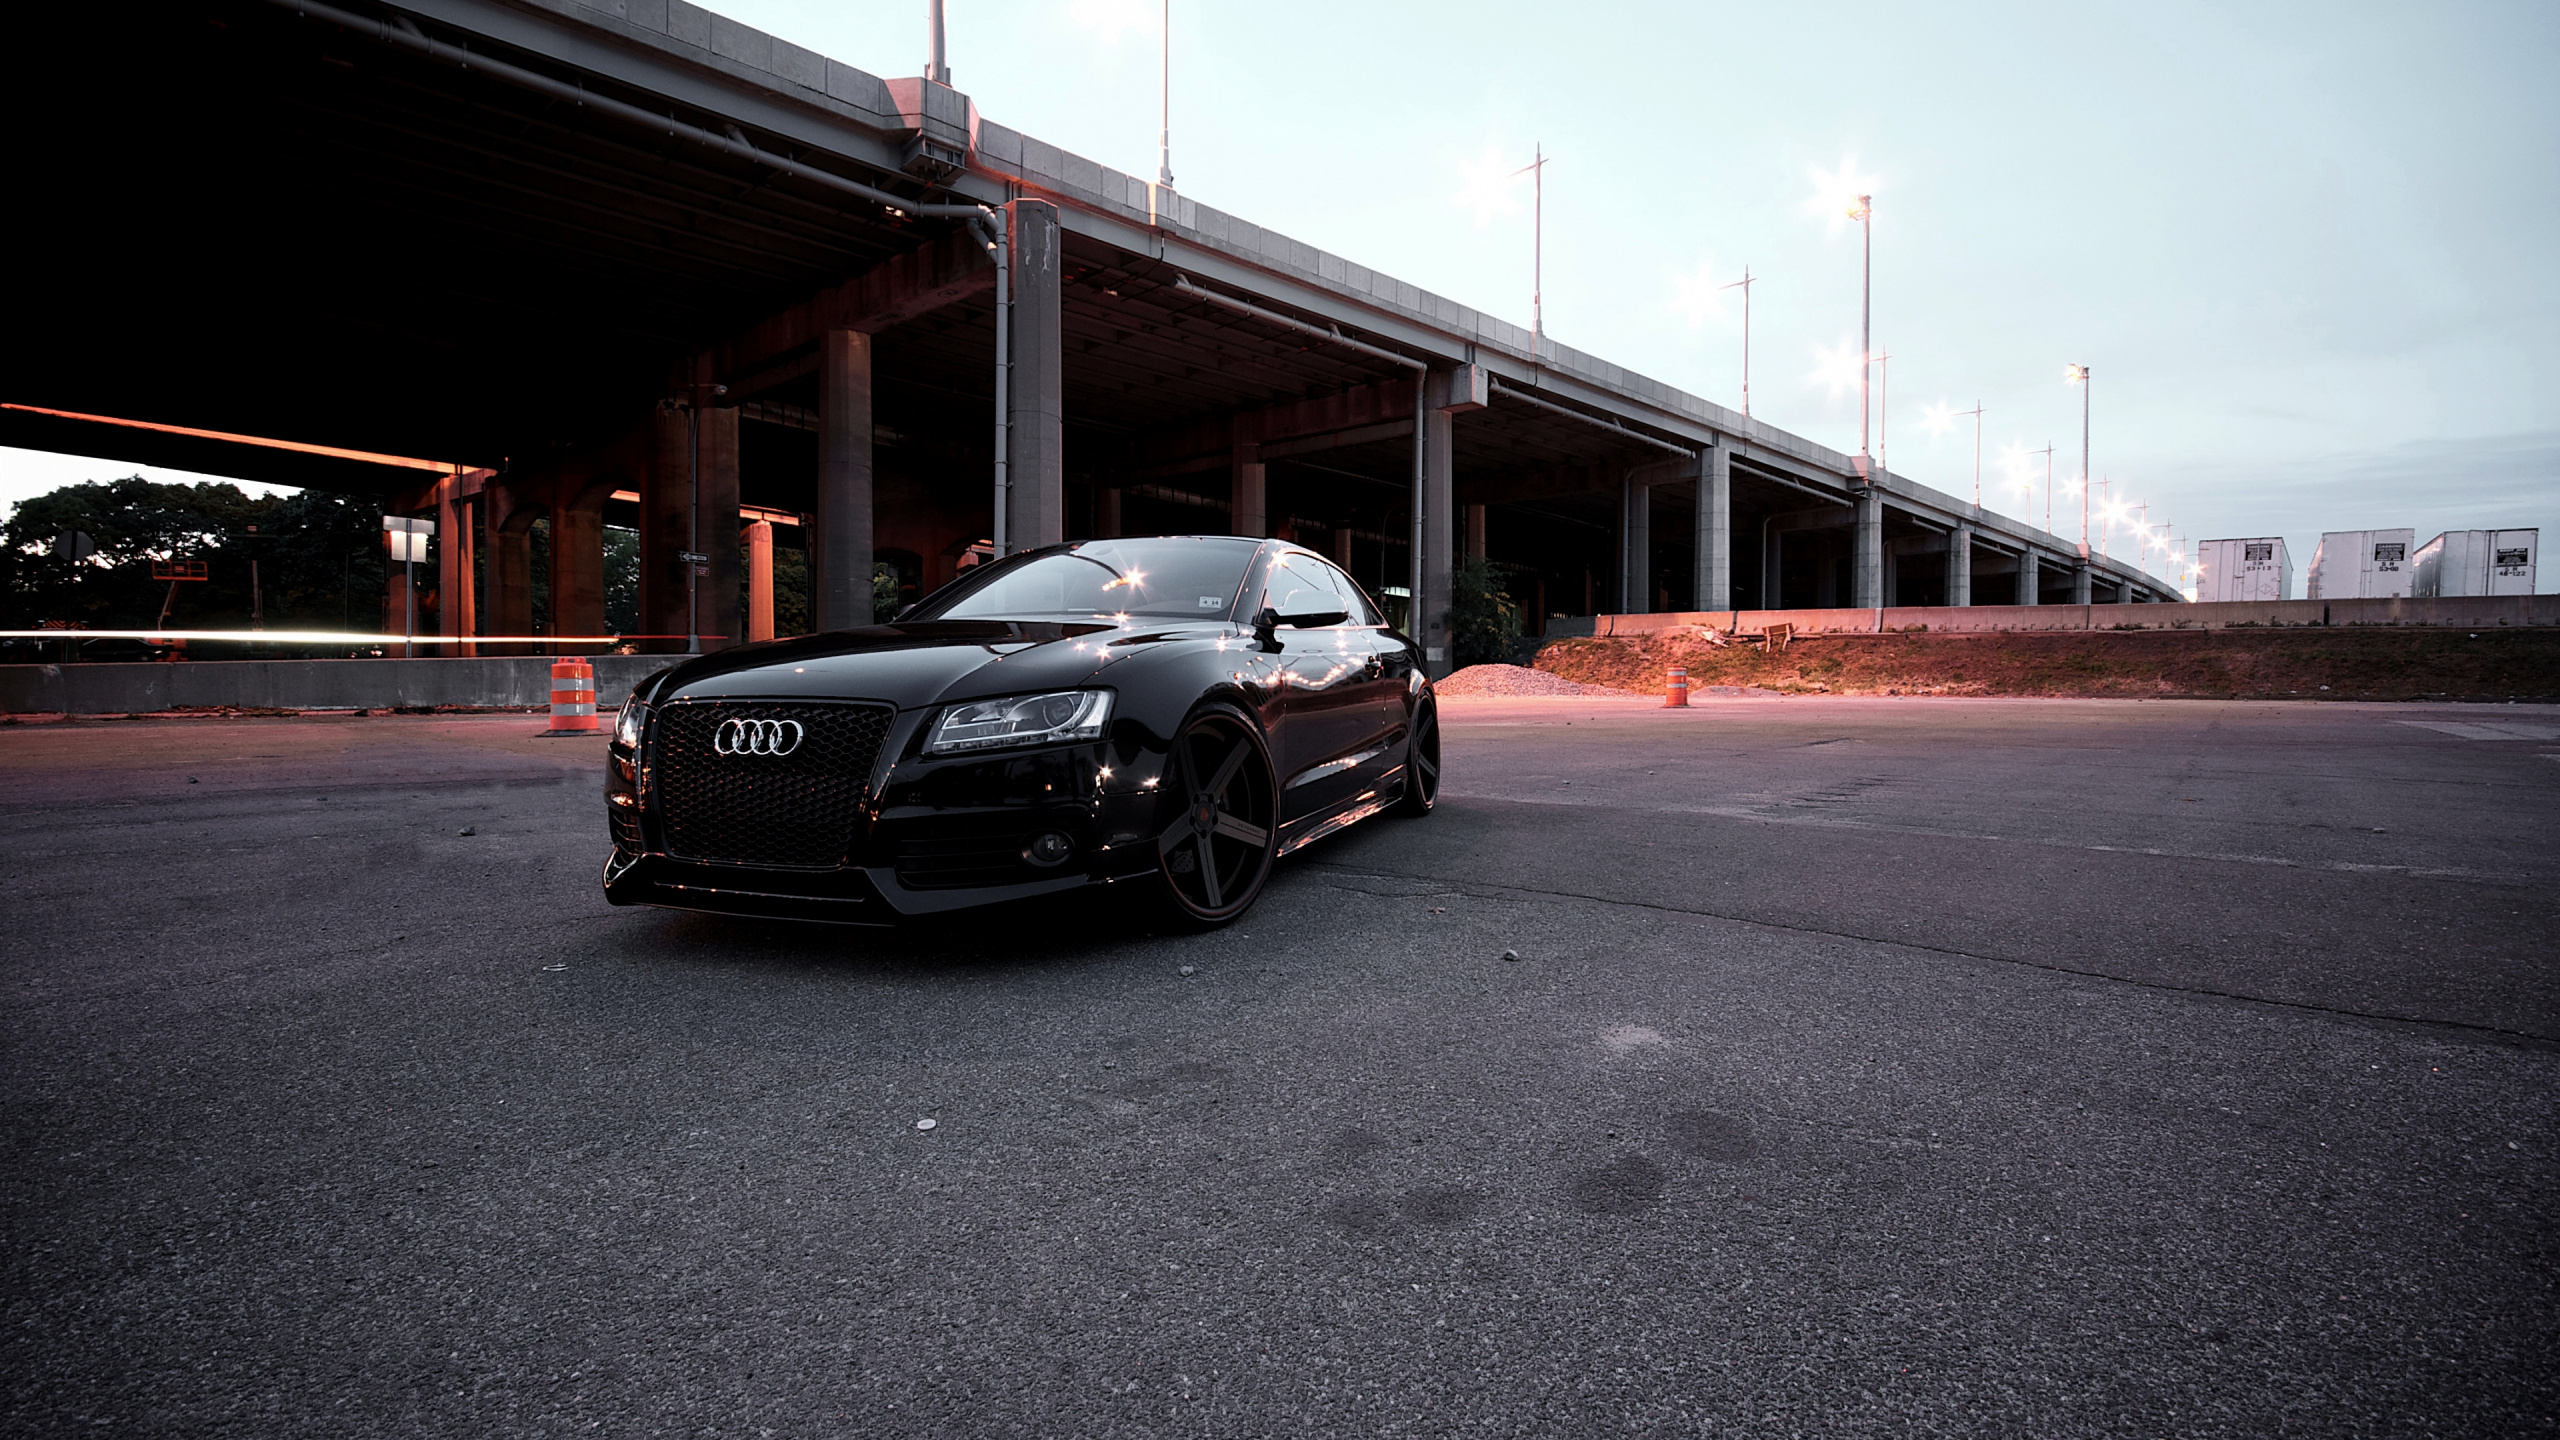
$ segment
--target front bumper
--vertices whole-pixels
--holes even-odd
[[[643,767],[626,751],[611,757],[607,789],[614,848],[602,874],[606,899],[617,905],[649,905],[774,918],[868,925],[1041,896],[1153,874],[1158,862],[1156,838],[1167,822],[1155,782],[1162,759],[1137,741],[1109,740],[1003,754],[929,758],[920,754],[907,716],[882,750],[898,758],[884,764],[841,864],[831,867],[783,867],[729,863],[668,854]],[[1032,838],[1045,833],[1064,835],[1071,845],[1067,860],[1054,866],[1037,865],[1027,855]]]

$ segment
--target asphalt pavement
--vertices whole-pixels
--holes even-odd
[[[1449,702],[1445,799],[1427,820],[1376,820],[1290,859],[1243,922],[1207,937],[1151,933],[1107,895],[884,933],[610,909],[600,899],[602,741],[536,739],[530,717],[144,721],[0,729],[0,993],[9,997],[0,1091],[0,1429],[14,1435],[322,1436],[2525,1435],[2560,1431],[2553,1146],[2560,1143],[2560,709],[2480,706],[1787,698],[1704,702],[1686,713],[1603,699]]]

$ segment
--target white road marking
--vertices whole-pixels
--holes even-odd
[[[2494,723],[2440,722],[2404,720],[2396,723],[2417,728],[2429,729],[2471,740],[2511,740],[2544,741],[2560,740],[2560,726],[2508,722]]]

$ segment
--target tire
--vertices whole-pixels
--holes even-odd
[[[1418,818],[1429,814],[1435,806],[1440,774],[1440,737],[1437,723],[1435,699],[1427,692],[1416,705],[1406,754],[1404,791],[1395,804],[1394,812],[1403,817]]]
[[[1158,842],[1158,880],[1163,906],[1173,920],[1188,928],[1213,928],[1233,920],[1252,905],[1269,877],[1278,846],[1277,785],[1268,745],[1259,727],[1240,711],[1222,704],[1202,708],[1185,721],[1166,760],[1164,788],[1169,804]]]

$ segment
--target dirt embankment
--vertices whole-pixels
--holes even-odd
[[[2560,700],[2560,628],[2467,631],[2432,627],[2323,627],[2268,630],[1839,635],[1804,637],[1773,653],[1756,646],[1713,647],[1691,633],[1551,641],[1536,655],[1536,668],[1579,682],[1659,693],[1668,666],[1686,665],[1692,685],[1756,685],[1793,693],[2161,698],[2306,698],[2356,700]]]

